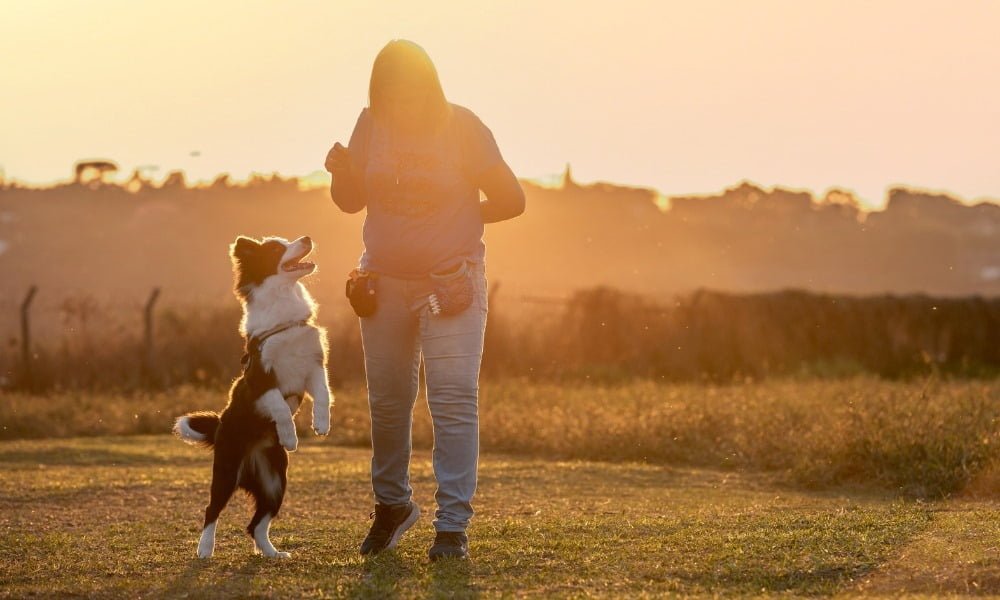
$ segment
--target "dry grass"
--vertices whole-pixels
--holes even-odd
[[[995,381],[940,381],[890,382],[868,377],[839,380],[781,380],[723,385],[683,384],[643,381],[610,384],[548,383],[519,380],[486,381],[481,387],[481,442],[484,450],[550,458],[642,462],[776,473],[789,483],[813,489],[852,483],[875,485],[906,496],[943,497],[963,489],[971,481],[986,487],[1000,455],[1000,385]],[[0,439],[167,432],[175,416],[194,409],[219,409],[225,404],[225,390],[181,387],[169,391],[104,394],[63,392],[46,395],[8,394],[0,404]],[[369,422],[364,387],[353,385],[337,389],[332,444],[369,446]],[[432,430],[425,403],[419,402],[415,411],[414,447],[431,448]],[[308,406],[297,418],[304,437],[308,435]]]

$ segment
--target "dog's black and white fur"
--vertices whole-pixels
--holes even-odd
[[[313,428],[318,435],[329,434],[331,396],[327,378],[327,346],[325,330],[314,323],[316,305],[299,279],[315,271],[315,265],[302,260],[312,251],[312,242],[307,236],[291,242],[274,236],[260,241],[240,236],[230,248],[236,282],[236,293],[245,311],[239,328],[247,343],[243,374],[231,386],[229,402],[220,415],[212,412],[192,412],[177,419],[173,431],[184,441],[201,444],[215,449],[210,500],[205,513],[204,526],[197,552],[202,559],[213,556],[217,518],[238,486],[255,500],[255,511],[247,530],[254,541],[255,551],[269,557],[287,558],[290,554],[276,550],[269,539],[269,525],[281,507],[287,483],[288,451],[295,451],[298,443],[293,417],[306,393],[313,402]]]

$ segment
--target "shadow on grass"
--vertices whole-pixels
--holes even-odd
[[[0,463],[19,464],[43,464],[53,466],[136,466],[189,464],[205,462],[198,457],[167,456],[99,448],[76,448],[55,446],[47,449],[17,450],[0,450]]]
[[[691,589],[702,589],[709,593],[726,595],[741,594],[800,594],[809,596],[833,594],[843,585],[872,571],[877,565],[863,566],[824,566],[813,569],[792,569],[784,571],[776,571],[751,567],[747,568],[714,570],[694,573],[671,573],[672,577],[689,585]]]
[[[107,498],[110,493],[121,495],[145,491],[149,491],[147,486],[122,486],[104,485],[98,484],[83,486],[78,488],[37,490],[29,488],[19,488],[12,490],[6,495],[0,498],[0,507],[10,503],[22,503],[29,502],[48,508],[55,507],[64,508],[68,506],[80,506],[89,503],[94,503]]]
[[[385,550],[374,556],[365,559],[362,565],[362,572],[360,578],[345,590],[345,597],[350,598],[395,598],[399,597],[398,583],[405,578],[412,576],[412,572],[403,562],[397,550]]]
[[[404,562],[397,550],[386,550],[364,561],[360,578],[345,590],[344,596],[348,598],[400,598],[400,590],[410,588],[408,594],[412,592],[412,586],[403,585],[405,579],[418,577],[422,581],[410,583],[418,586],[424,583],[424,568],[414,569]],[[471,585],[471,565],[469,560],[445,559],[428,564],[427,571],[430,576],[427,591],[420,596],[435,598],[478,598],[479,594]]]
[[[223,581],[219,580],[216,564],[211,560],[191,558],[185,569],[166,585],[160,597],[191,597],[198,598],[221,597],[246,598],[253,593],[253,581],[262,564],[259,557],[254,556],[235,571],[227,567]]]
[[[471,581],[472,567],[470,560],[448,558],[435,561],[430,565],[431,577],[431,583],[427,596],[432,597],[461,598],[479,598],[479,592],[473,588]]]

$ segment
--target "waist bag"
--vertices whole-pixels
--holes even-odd
[[[430,311],[433,315],[440,316],[454,315],[462,312],[472,304],[474,293],[472,277],[467,261],[463,260],[457,268],[448,272],[430,274],[433,290],[428,297]]]

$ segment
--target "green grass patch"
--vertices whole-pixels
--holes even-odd
[[[946,595],[995,595],[1000,593],[1000,524],[994,503],[979,501],[956,501],[938,507],[932,514],[932,525],[920,533],[889,562],[863,579],[854,592],[869,595],[891,595],[902,589],[912,593],[938,597]]]

